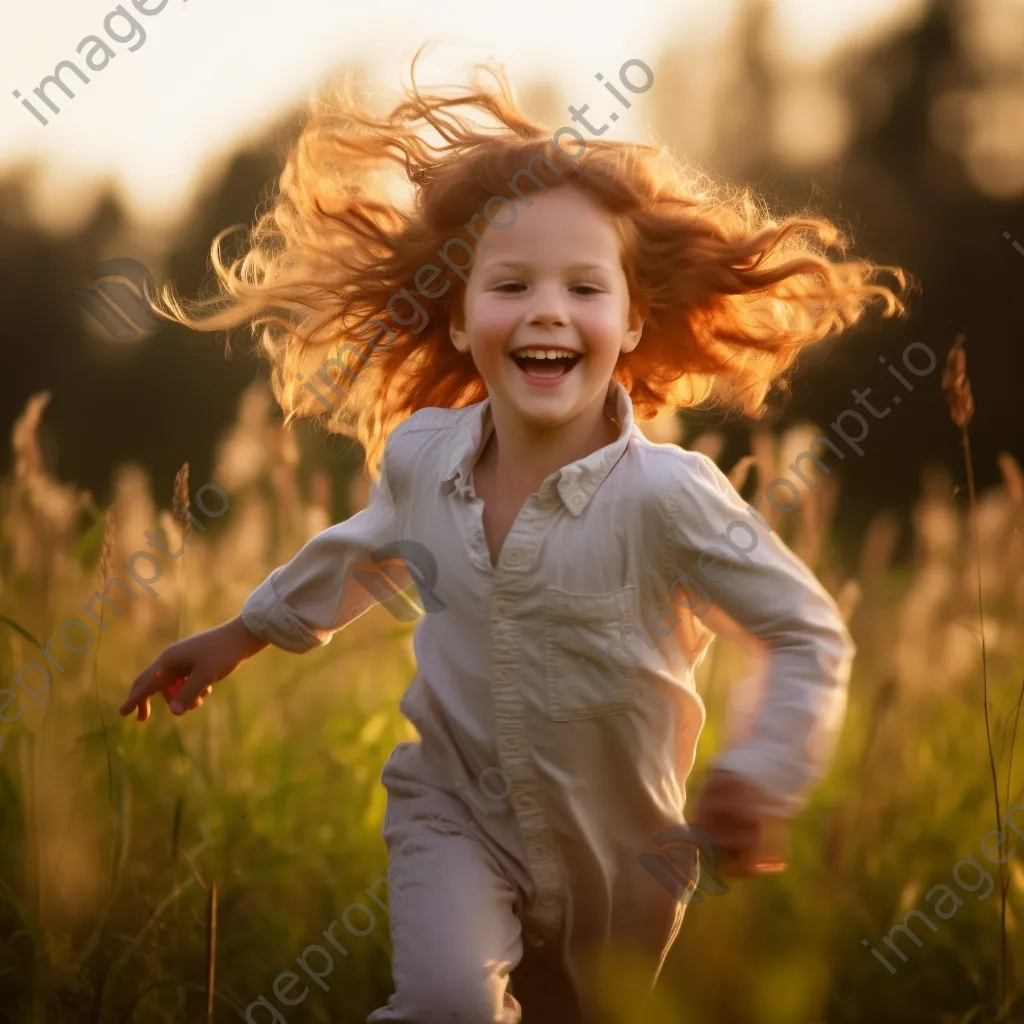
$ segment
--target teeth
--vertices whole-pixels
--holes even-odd
[[[568,350],[523,349],[517,351],[512,355],[523,358],[549,359],[572,358],[578,356],[579,353]]]

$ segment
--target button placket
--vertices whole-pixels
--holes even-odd
[[[516,603],[526,594],[530,584],[529,573],[543,537],[543,531],[537,531],[532,549],[517,545],[504,551],[494,572],[492,592],[491,638],[493,674],[492,691],[499,763],[510,779],[512,809],[518,823],[528,867],[536,888],[537,902],[532,915],[542,925],[557,929],[561,919],[559,894],[562,881],[551,831],[539,799],[539,782],[530,753],[525,720],[525,703],[521,679],[521,626],[514,621]]]

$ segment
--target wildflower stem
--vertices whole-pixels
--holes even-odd
[[[206,1018],[207,1024],[214,1024],[215,971],[217,927],[217,887],[215,882],[211,882],[208,891],[207,918],[207,971],[206,994],[207,999]]]
[[[977,517],[977,500],[972,458],[967,423],[961,425],[967,479],[971,528],[975,551],[975,561],[982,654],[984,715],[990,769],[992,777],[995,804],[996,828],[998,834],[1001,818],[998,779],[990,725],[986,646],[984,621],[981,570],[980,541]],[[1001,898],[1000,903],[1000,943],[1001,955],[998,988],[999,1007],[1003,1006],[1006,996],[1007,952],[1006,907],[1007,870],[1004,863],[999,863],[999,870]]]

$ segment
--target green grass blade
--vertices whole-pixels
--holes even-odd
[[[0,614],[0,622],[4,623],[23,638],[41,650],[43,645],[30,634],[27,630],[12,619],[5,615]]]

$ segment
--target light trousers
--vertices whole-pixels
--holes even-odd
[[[606,1020],[595,1003],[578,956],[569,956],[568,929],[559,936],[540,936],[522,925],[528,895],[512,880],[464,800],[423,784],[390,791],[383,832],[391,861],[388,873],[394,995],[368,1018],[368,1024],[525,1024],[597,1024]],[[665,896],[670,905],[667,940],[646,949],[632,947],[631,954],[650,964],[652,985],[682,920],[684,906]],[[593,948],[594,964],[608,955],[608,948]]]

